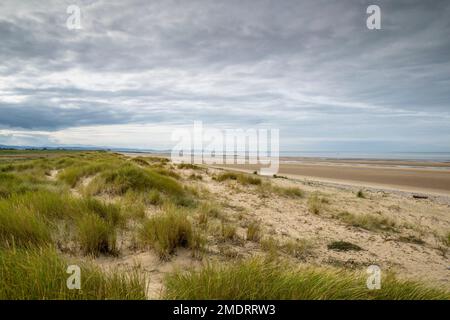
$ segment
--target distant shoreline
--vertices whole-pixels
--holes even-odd
[[[344,184],[353,186],[383,188],[393,190],[450,196],[450,162],[439,161],[374,159],[331,159],[300,157],[280,157],[280,163],[277,175],[284,176],[295,179],[304,179]],[[259,169],[260,165],[241,164],[223,165],[213,163],[212,167],[243,171],[251,173]],[[170,156],[170,154],[147,153],[123,153],[129,156],[143,156],[147,155],[158,156]]]

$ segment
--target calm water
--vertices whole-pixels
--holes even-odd
[[[341,159],[371,159],[390,160],[431,161],[450,162],[450,152],[386,152],[382,153],[378,152],[344,152],[310,151],[280,151],[280,157],[303,157],[318,158]],[[227,152],[227,156],[233,156],[234,152]],[[216,152],[216,157],[220,157],[223,153]],[[194,151],[194,154],[202,154],[198,151]],[[203,154],[206,155],[207,151]]]
[[[348,159],[383,159],[406,160],[413,160],[436,161],[450,161],[450,152],[389,152],[383,153],[375,152],[371,153],[349,152],[337,152],[303,151],[281,151],[280,156],[310,157],[317,158],[325,158]]]

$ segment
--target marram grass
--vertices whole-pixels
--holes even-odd
[[[124,273],[117,271],[103,272],[91,264],[83,262],[76,262],[67,261],[59,256],[54,249],[47,247],[46,248],[22,249],[0,249],[0,300],[28,300],[93,299],[97,300],[110,299],[146,299],[146,279],[136,273]],[[70,274],[66,273],[68,265],[77,264],[81,271],[81,290],[68,290],[66,282]]]
[[[171,205],[167,205],[164,209],[163,213],[155,215],[143,222],[140,232],[140,238],[143,244],[149,245],[151,247],[156,251],[161,259],[165,260],[169,259],[177,247],[182,247],[196,249],[200,249],[201,245],[199,245],[201,238],[195,236],[192,225],[187,216],[182,209],[179,209]]]
[[[257,299],[298,299],[302,300],[357,299],[394,299],[450,299],[450,293],[438,289],[430,288],[416,282],[400,280],[389,274],[382,278],[382,288],[378,290],[369,290],[366,286],[366,275],[348,271],[342,270],[313,267],[296,268],[278,261],[271,260],[253,259],[228,265],[210,264],[198,271],[179,272],[167,275],[165,283],[166,287],[165,298],[170,299],[228,299],[232,300]]]

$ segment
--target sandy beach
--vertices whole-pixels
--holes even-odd
[[[281,241],[289,241],[293,239],[305,239],[313,243],[315,248],[313,255],[306,258],[306,262],[321,265],[342,266],[353,269],[375,263],[406,278],[418,278],[441,287],[449,288],[448,260],[441,243],[442,235],[446,233],[449,227],[450,187],[450,163],[440,162],[392,160],[359,160],[292,158],[282,158],[277,178],[270,177],[266,179],[273,185],[281,187],[298,187],[305,192],[308,198],[318,192],[325,200],[320,214],[311,214],[309,207],[309,200],[288,199],[274,195],[264,196],[258,188],[240,185],[235,181],[219,184],[214,177],[230,170],[252,173],[259,166],[241,165],[230,165],[226,166],[208,165],[202,180],[194,182],[212,194],[229,208],[228,217],[245,212],[250,219],[260,221],[266,237],[274,237]],[[356,223],[343,220],[344,215],[349,215],[359,220],[368,218],[392,220],[396,227],[396,232],[362,228]],[[343,240],[360,245],[364,250],[356,252],[335,252],[327,248],[327,244],[336,240]],[[233,250],[240,256],[252,256],[257,250],[252,246],[233,246]],[[188,178],[196,170],[183,170],[182,175]],[[356,196],[359,190],[363,190],[364,194],[362,198]],[[132,158],[143,154],[126,154]],[[425,197],[416,199],[412,195],[422,195]],[[189,260],[177,262],[183,266]],[[159,288],[156,282],[153,288]]]
[[[392,160],[368,160],[364,159],[360,160],[323,159],[288,157],[280,158],[280,166],[278,174],[291,178],[315,180],[326,182],[331,182],[363,187],[369,187],[431,194],[450,195],[450,163],[446,162],[422,161]],[[223,167],[252,172],[260,167],[256,165],[228,165],[215,167]]]

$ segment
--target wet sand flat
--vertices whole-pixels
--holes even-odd
[[[450,196],[450,162],[440,161],[427,161],[376,159],[333,159],[317,158],[295,157],[281,157],[278,174],[300,179],[305,178],[318,181],[333,182],[352,185],[357,185],[363,187],[378,187],[399,190],[416,192],[441,194]],[[260,165],[239,164],[229,165],[222,165],[216,164],[211,167],[234,169],[241,171],[252,172],[259,169]],[[125,153],[126,155],[132,156],[147,155],[144,153],[134,154],[132,153]],[[170,154],[146,154],[149,155],[170,157]]]
[[[359,161],[355,160],[315,160],[311,159],[298,161],[297,159],[288,159],[284,158],[281,163],[278,174],[293,177],[315,179],[326,181],[354,184],[368,187],[373,186],[389,187],[401,190],[438,193],[450,195],[450,164],[446,163],[438,162],[390,161],[368,160]],[[258,170],[258,166],[252,165],[229,165],[225,167],[249,171]]]

